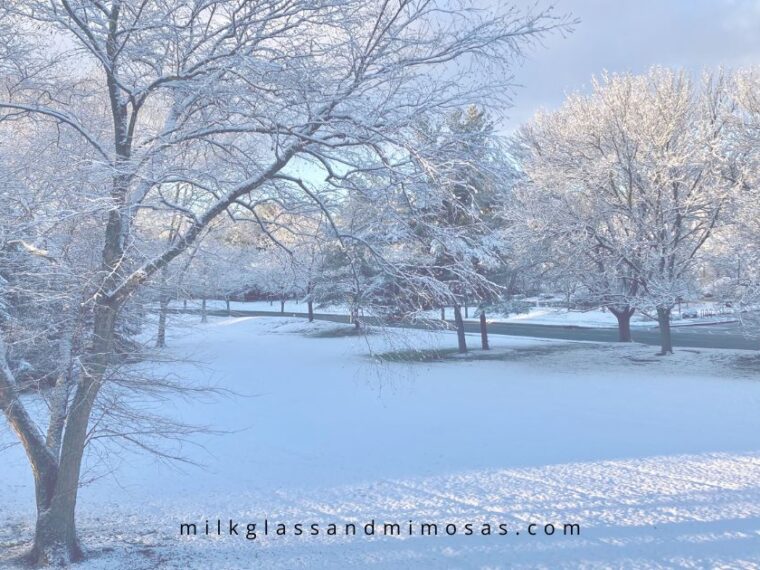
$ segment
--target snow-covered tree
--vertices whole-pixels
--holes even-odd
[[[732,155],[735,159],[735,169],[730,172],[730,179],[738,184],[738,192],[734,223],[729,234],[725,236],[726,250],[735,255],[735,283],[739,303],[752,304],[760,300],[760,67],[756,66],[738,71],[732,79],[733,93],[736,103],[736,110],[731,127]]]
[[[0,367],[0,406],[24,447],[35,474],[38,516],[31,559],[37,563],[66,561],[81,557],[74,519],[81,468],[92,412],[116,358],[116,332],[130,298],[172,261],[189,250],[215,219],[227,212],[259,222],[266,202],[320,201],[310,180],[298,172],[307,164],[343,181],[365,170],[397,171],[396,157],[403,156],[415,145],[412,127],[418,117],[440,115],[465,104],[503,99],[508,92],[508,67],[526,43],[567,21],[554,18],[551,11],[522,11],[506,5],[480,10],[468,0],[413,0],[404,2],[281,0],[167,0],[155,3],[138,0],[0,0],[2,26],[37,36],[22,49],[2,50],[4,79],[0,121],[12,119],[30,124],[50,122],[75,135],[86,150],[69,153],[70,163],[87,169],[102,247],[97,274],[87,282],[87,303],[92,315],[87,342],[79,358],[83,371],[68,397],[60,449],[49,446],[19,398],[16,376],[7,366]],[[141,209],[164,207],[167,228],[178,211],[186,219],[179,234],[159,252],[146,255],[137,226]],[[172,202],[162,189],[176,183],[190,184],[201,196],[191,209]]]
[[[656,309],[661,333],[663,355],[672,352],[669,314],[679,298],[687,296],[699,251],[712,234],[732,197],[735,184],[725,176],[728,165],[725,131],[731,115],[731,101],[723,75],[708,75],[697,85],[683,72],[656,68],[643,75],[606,75],[594,81],[592,95],[571,95],[559,111],[541,113],[518,134],[522,167],[529,180],[522,192],[526,224],[539,235],[549,234],[558,252],[555,257],[585,285],[589,293],[617,314],[623,330],[633,309]]]
[[[504,156],[485,110],[474,106],[452,111],[440,124],[423,123],[419,135],[422,143],[415,157],[426,177],[424,185],[434,189],[431,195],[436,198],[426,200],[420,209],[422,216],[415,216],[415,233],[430,249],[434,257],[432,274],[449,290],[446,304],[453,305],[460,353],[467,350],[462,308],[469,298],[480,302],[483,348],[488,347],[485,319],[485,305],[498,297],[498,286],[488,277],[501,263],[499,235],[494,229],[496,213],[503,202],[511,169],[505,163]]]

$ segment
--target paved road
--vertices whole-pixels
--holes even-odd
[[[721,348],[751,350],[760,350],[760,339],[746,336],[738,323],[700,326],[673,327],[672,332],[674,347],[705,348]],[[596,328],[573,326],[529,324],[525,323],[489,323],[488,327],[490,334],[569,340],[612,342],[617,342],[617,328]],[[641,328],[633,327],[632,332],[633,340],[648,345],[659,346],[659,331],[655,328]],[[233,310],[228,314],[235,317],[254,316],[293,316],[307,318],[305,313],[287,312],[283,314],[277,312],[245,310]],[[343,323],[348,323],[348,316],[338,314],[315,314],[315,319]],[[465,322],[466,332],[479,332],[479,324],[475,322]],[[226,310],[209,310],[208,315],[228,316]],[[198,313],[197,309],[172,309],[172,312],[181,312]],[[428,328],[422,324],[416,325],[403,325],[415,328]]]

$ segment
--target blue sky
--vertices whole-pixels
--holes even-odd
[[[586,89],[593,74],[599,74],[602,70],[642,72],[654,65],[683,67],[695,72],[704,68],[722,65],[732,67],[760,63],[760,0],[554,0],[558,12],[570,12],[581,20],[574,33],[564,38],[558,35],[551,37],[528,54],[528,58],[515,73],[515,81],[523,85],[515,94],[514,105],[505,124],[507,132],[529,118],[539,108],[553,108],[560,105],[566,93]],[[533,5],[534,0],[522,0],[522,4]]]

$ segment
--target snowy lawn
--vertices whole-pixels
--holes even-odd
[[[491,360],[479,360],[479,353],[443,362],[379,362],[367,352],[408,354],[412,345],[429,350],[455,345],[453,334],[395,330],[366,337],[330,337],[337,325],[286,318],[211,318],[209,324],[173,329],[171,352],[196,361],[171,365],[171,371],[185,378],[206,379],[245,396],[164,403],[168,412],[229,432],[194,438],[206,448],[188,446],[185,453],[206,466],[169,466],[142,455],[123,453],[104,467],[115,470],[81,490],[78,528],[92,556],[81,568],[282,568],[648,568],[759,567],[760,555],[760,378],[754,353],[725,351],[680,351],[672,358],[655,358],[653,347],[603,345],[494,337]],[[33,492],[29,470],[17,445],[0,452],[0,566],[9,565],[32,534]],[[229,519],[243,527],[257,522],[255,541],[226,533]],[[383,523],[399,523],[405,536],[382,537]],[[198,524],[197,537],[178,537],[182,521]],[[418,536],[420,523],[437,523],[439,536]],[[564,536],[564,524],[579,524],[580,536]],[[345,523],[356,523],[358,536],[343,536]],[[364,536],[363,526],[375,520],[375,537]],[[5,426],[0,431],[0,448],[12,439]],[[285,537],[274,535],[277,523],[288,524]],[[330,522],[339,525],[339,536],[326,535]],[[294,524],[302,522],[307,533],[295,537]],[[558,530],[550,537],[542,531],[549,522]],[[311,523],[320,524],[318,536],[309,535]],[[492,525],[492,536],[481,536],[485,524]],[[226,536],[215,537],[217,518]],[[455,536],[446,535],[447,523],[456,527]],[[509,534],[500,537],[498,524],[505,524]],[[202,532],[207,519],[213,535]],[[410,520],[415,535],[405,534]]]

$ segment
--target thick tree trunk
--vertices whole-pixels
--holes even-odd
[[[658,307],[657,311],[659,328],[660,329],[661,349],[660,355],[673,354],[670,320],[671,312],[671,308]]]
[[[353,308],[351,309],[350,318],[350,322],[354,325],[355,329],[359,330],[360,326],[359,313],[358,308]]]
[[[441,307],[440,312],[441,310],[441,320],[444,321],[446,320],[445,311],[445,307]]]
[[[81,467],[88,431],[89,421],[94,402],[101,387],[112,352],[117,308],[114,303],[98,303],[95,308],[93,343],[89,351],[84,373],[80,377],[68,414],[58,464],[35,462],[35,480],[37,511],[34,544],[29,556],[32,565],[62,565],[82,559],[83,553],[76,533],[75,514]]]
[[[630,326],[630,320],[635,311],[634,308],[627,307],[622,310],[610,307],[609,310],[616,318],[618,322],[619,342],[631,342],[632,338]]]
[[[35,483],[36,500],[38,515],[34,546],[27,560],[34,565],[65,564],[82,556],[77,539],[73,517],[73,509],[62,503],[60,494],[57,490],[59,466],[58,459],[50,450],[42,434],[19,400],[14,376],[7,362],[5,344],[0,336],[0,408],[18,437],[30,462]]]
[[[280,302],[280,313],[283,314],[284,314],[285,310],[285,299],[281,299]]]
[[[467,303],[465,300],[464,305],[464,316],[465,318],[469,318],[469,308]]]
[[[481,345],[483,350],[489,350],[490,348],[488,338],[487,323],[485,311],[481,309],[480,316],[480,325],[481,341]]]
[[[309,300],[307,304],[308,318],[309,323],[314,321],[313,301]]]
[[[454,314],[456,327],[457,331],[458,345],[458,351],[461,353],[466,353],[467,349],[465,333],[464,326],[464,321],[462,317],[462,313],[461,308],[458,304],[454,304]]]
[[[55,490],[56,486],[46,491],[52,497],[49,502],[39,502],[40,493],[38,490],[37,518],[36,522],[34,543],[29,556],[29,562],[34,566],[62,566],[82,560],[83,552],[77,536],[75,520],[76,494],[65,493]]]
[[[200,322],[205,323],[208,321],[207,308],[207,301],[205,297],[204,296],[202,300],[201,313],[202,318]]]
[[[229,296],[225,298],[226,306],[226,311],[228,316],[231,316],[231,309]]]

